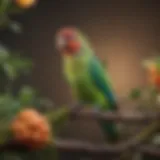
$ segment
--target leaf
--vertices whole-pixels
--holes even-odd
[[[46,98],[41,98],[41,97],[37,99],[39,105],[45,107],[43,108],[47,110],[53,108],[54,104],[53,103],[50,99]]]
[[[157,89],[153,87],[149,88],[149,89],[151,97],[156,97],[158,94],[159,93]]]
[[[4,63],[8,58],[9,56],[9,52],[8,51],[4,46],[0,45],[0,63]]]
[[[14,21],[10,21],[9,25],[8,26],[9,29],[13,32],[17,34],[19,34],[23,32],[22,29],[22,25],[19,23]]]
[[[17,34],[19,34],[23,32],[23,30],[22,26],[19,22],[13,21],[7,16],[9,15],[0,15],[0,29],[5,30],[3,29],[8,29],[13,32]]]
[[[18,98],[20,102],[22,105],[26,105],[31,104],[34,100],[36,96],[36,91],[32,88],[28,86],[24,86],[19,92],[19,94]]]
[[[5,13],[10,5],[12,1],[10,0],[1,0],[0,3],[0,15],[5,14]]]
[[[14,80],[19,76],[17,72],[15,67],[12,65],[8,63],[4,63],[3,66],[3,70],[4,68],[5,73],[10,80]]]
[[[7,28],[10,21],[10,19],[7,15],[3,14],[4,15],[0,15],[0,29],[3,30]]]
[[[12,57],[10,56],[3,65],[3,68],[5,73],[9,79],[13,81],[14,80],[18,78],[21,74],[28,74],[31,68],[32,64],[30,61],[31,60],[25,59],[23,59],[19,57]]]
[[[19,111],[21,105],[20,104],[15,98],[8,94],[2,94],[4,95],[0,95],[0,120],[2,117],[6,117],[4,116],[9,115],[9,117],[13,114],[17,112],[18,111]]]
[[[10,136],[9,127],[12,120],[16,114],[21,108],[21,107],[17,100],[12,97],[12,96],[8,94],[3,94],[5,95],[0,95],[0,127],[1,125],[0,130],[0,144],[4,143]]]
[[[68,107],[62,107],[58,109],[53,111],[53,110],[47,113],[46,112],[46,116],[48,120],[53,126],[54,130],[54,134],[56,134],[61,128],[69,118],[70,110]]]
[[[16,69],[18,72],[24,73],[28,73],[30,70],[32,66],[32,62],[28,59],[26,58],[22,58],[19,56],[15,56],[15,55],[11,57],[9,61],[9,63],[13,65]]]
[[[141,90],[137,88],[133,88],[135,89],[132,89],[129,95],[130,98],[134,100],[141,98]]]
[[[152,142],[152,144],[159,146],[160,146],[160,133],[158,133],[153,137]]]

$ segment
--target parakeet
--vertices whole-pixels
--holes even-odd
[[[102,111],[113,111],[117,110],[117,106],[115,96],[114,97],[112,86],[108,76],[105,72],[103,63],[98,59],[85,36],[76,28],[72,27],[67,27],[59,30],[56,35],[56,45],[57,49],[62,56],[63,63],[63,73],[66,80],[71,88],[73,94],[77,99],[80,104],[87,104],[92,105],[96,108]],[[107,122],[103,120],[99,120],[98,122],[108,140],[114,141],[118,139],[118,134],[116,125],[112,122]]]
[[[160,103],[160,57],[158,56],[156,57],[154,57],[144,61],[143,64],[146,69],[148,74],[149,84],[148,86],[150,90],[151,94],[150,93],[152,100],[152,105],[149,106],[153,106],[154,102],[155,104],[159,109],[158,105],[159,107]]]

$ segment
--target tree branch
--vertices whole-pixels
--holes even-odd
[[[143,154],[144,153],[148,155],[157,156],[155,157],[160,157],[160,148],[158,147],[156,147],[152,145],[144,145],[140,147],[139,151]]]
[[[139,146],[145,141],[154,133],[158,130],[159,126],[159,122],[158,121],[150,124],[147,128],[143,128],[141,132],[136,134],[135,137],[130,137],[130,139],[120,142],[116,144],[109,144],[99,145],[95,144],[95,145],[90,143],[73,140],[66,140],[56,139],[54,142],[54,143],[59,150],[73,152],[77,152],[77,151],[81,152],[85,152],[90,153],[90,152],[94,153],[105,154],[119,154],[127,151],[128,150],[133,150],[131,151],[138,150]]]
[[[119,142],[116,144],[94,144],[86,142],[74,140],[68,140],[58,139],[60,138],[55,139],[52,145],[56,146],[57,150],[61,152],[66,151],[64,152],[74,153],[76,152],[89,155],[112,155],[110,156],[120,155],[125,152],[129,150],[130,151],[140,151],[140,152],[157,154],[157,149],[154,150],[153,147],[149,147],[145,146],[141,147],[141,144],[145,141],[154,133],[158,130],[159,126],[159,121],[160,117],[159,113],[155,114],[145,115],[124,115],[117,113],[102,113],[97,111],[87,110],[82,110],[77,113],[76,110],[70,109],[70,111],[69,111],[72,116],[73,113],[74,117],[80,116],[88,118],[99,118],[103,119],[107,121],[109,120],[113,121],[118,122],[120,121],[129,123],[131,122],[136,123],[147,122],[147,121],[152,123],[148,127],[144,127],[140,133],[136,133],[134,137],[130,137],[129,139],[125,141]],[[4,145],[0,147],[0,151],[9,150],[7,149],[16,150],[27,150],[26,148],[21,145],[14,142],[10,142],[10,143]]]
[[[156,113],[151,113],[147,115],[145,114],[124,114],[116,112],[103,112],[92,110],[86,110],[83,106],[80,110],[79,107],[76,111],[76,107],[72,107],[70,110],[71,117],[77,118],[76,117],[90,118],[97,119],[102,119],[108,121],[120,122],[127,123],[145,123],[159,119],[160,119],[160,112]]]

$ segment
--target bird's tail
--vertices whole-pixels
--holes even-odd
[[[119,135],[117,125],[116,126],[115,122],[102,120],[99,120],[98,122],[101,128],[101,129],[104,134],[106,140],[112,142],[110,143],[114,142],[113,143],[118,141],[119,139]],[[117,104],[115,103],[113,103],[109,106],[113,106],[109,108],[111,109],[109,110],[116,111],[118,110]],[[115,102],[114,100],[113,102]],[[105,109],[104,111],[106,111]]]
[[[103,120],[99,120],[99,122],[98,122],[102,130],[105,135],[104,135],[107,141],[114,142],[115,142],[119,139],[118,135],[118,131],[116,126],[115,123],[111,122],[107,122]]]

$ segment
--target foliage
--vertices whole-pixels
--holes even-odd
[[[10,97],[13,96],[13,86],[14,82],[18,80],[22,75],[28,75],[30,72],[33,66],[31,60],[27,58],[23,58],[18,54],[13,53],[11,52],[3,46],[1,44],[0,51],[0,65],[1,75],[3,75],[3,78],[5,82],[8,82],[5,85],[5,89],[4,94],[2,92],[2,97],[3,95],[7,93]],[[16,95],[17,100],[20,104],[21,106],[24,105],[35,105],[35,104],[37,100],[38,94],[32,87],[25,85],[21,87],[21,88]],[[44,100],[40,97],[39,96],[42,104],[42,99],[44,103]],[[46,100],[45,102],[47,102]]]
[[[1,0],[0,3],[0,29],[8,29],[16,33],[21,33],[22,31],[22,29],[21,24],[11,19],[12,16],[17,15],[23,13],[27,9],[32,6],[34,5],[37,0],[29,0],[31,1],[27,0]]]
[[[20,53],[14,52],[4,45],[0,44],[0,103],[0,145],[5,143],[9,141],[12,136],[10,133],[10,125],[13,119],[17,114],[18,112],[27,107],[31,107],[35,108],[44,114],[45,114],[49,122],[53,121],[52,125],[55,131],[60,124],[66,120],[63,115],[68,115],[68,111],[66,108],[55,112],[47,112],[48,110],[53,104],[48,98],[44,98],[40,96],[36,90],[32,87],[28,85],[22,85],[18,91],[15,91],[14,83],[23,76],[28,76],[32,69],[33,65],[31,59],[24,57]],[[17,15],[22,13],[28,9],[36,4],[37,0],[0,0],[0,30],[2,31],[7,29],[16,33],[22,33],[22,28],[21,24],[13,20],[12,19],[14,15]],[[56,152],[55,147],[51,145],[47,147],[40,150],[34,151],[27,152],[29,151],[22,152],[16,151],[6,151],[0,153],[0,159],[27,159],[25,160],[32,159],[56,159]]]
[[[148,110],[149,108],[149,111],[159,111],[159,107],[158,107],[160,104],[159,98],[160,94],[160,87],[159,83],[160,77],[160,58],[159,56],[148,60],[143,61],[143,63],[142,63],[147,72],[147,76],[148,82],[146,86],[142,88],[134,88],[130,91],[129,95],[129,99],[133,101],[137,101],[139,104],[137,105],[142,106],[139,108],[143,109],[142,111],[144,112]]]

